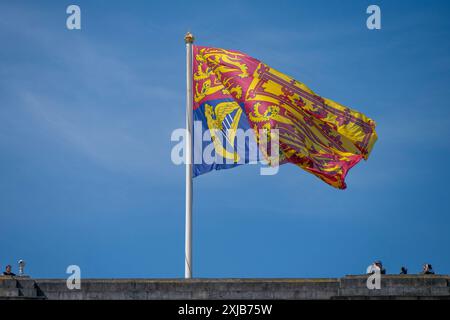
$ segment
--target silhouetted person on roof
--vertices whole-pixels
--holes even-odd
[[[381,274],[386,274],[386,270],[383,268],[382,263],[381,261],[377,260],[372,265],[368,267],[367,272],[367,274],[372,274],[377,272],[378,270],[380,273]]]
[[[4,272],[3,271],[3,275],[8,276],[15,276],[15,274],[11,272],[11,265],[7,265]]]
[[[408,271],[406,267],[401,267],[400,275],[401,273],[401,275],[405,275],[408,274]]]
[[[432,265],[430,264],[425,264],[424,263],[423,268],[422,274],[435,274],[435,273],[432,269]]]

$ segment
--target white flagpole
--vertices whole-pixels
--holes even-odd
[[[187,92],[186,99],[187,97],[186,110],[186,205],[185,238],[185,278],[188,279],[192,278],[192,209],[193,187],[192,178],[193,180],[193,166],[192,162],[193,156],[192,134],[193,126],[193,68],[192,49],[194,38],[192,34],[188,32],[185,37],[186,49],[187,81]]]

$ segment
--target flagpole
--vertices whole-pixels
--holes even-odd
[[[192,209],[193,187],[192,179],[193,179],[192,161],[193,147],[192,143],[193,117],[193,68],[192,49],[194,38],[192,34],[189,32],[185,35],[186,51],[186,58],[187,72],[186,76],[187,82],[187,92],[186,99],[187,97],[186,110],[186,198],[185,236],[185,278],[188,279],[192,278]]]

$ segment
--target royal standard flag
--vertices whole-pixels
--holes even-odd
[[[211,132],[207,138],[197,144],[194,136],[194,158],[203,153],[208,144],[212,146],[211,151],[217,161],[194,161],[194,177],[213,170],[229,168],[256,160],[250,156],[248,140],[239,144],[236,140],[236,129],[248,130],[254,133],[251,139],[255,139],[257,146],[260,141],[260,130],[270,131],[276,129],[278,133],[278,149],[279,163],[292,163],[315,175],[327,183],[339,189],[346,189],[345,178],[348,171],[362,159],[367,159],[377,138],[374,121],[363,114],[326,98],[317,95],[304,84],[241,52],[208,47],[193,46],[193,98],[194,120],[201,123],[203,128]],[[267,158],[273,156],[266,153]]]

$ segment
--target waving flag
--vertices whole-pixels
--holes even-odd
[[[363,158],[367,159],[377,138],[374,121],[362,114],[333,101],[317,95],[304,84],[270,67],[258,60],[240,52],[209,47],[193,46],[193,112],[194,120],[202,122],[202,128],[212,130],[210,140],[197,145],[194,138],[194,155],[201,154],[208,143],[214,146],[215,156],[227,160],[208,163],[202,162],[198,163],[194,162],[193,175],[197,176],[215,169],[224,169],[252,161],[248,151],[249,144],[240,147],[236,142],[235,133],[237,129],[253,129],[253,138],[258,144],[259,140],[258,132],[262,129],[269,130],[277,129],[279,133],[279,153],[280,163],[292,163],[315,175],[327,183],[339,189],[346,189],[345,178],[348,171]]]

